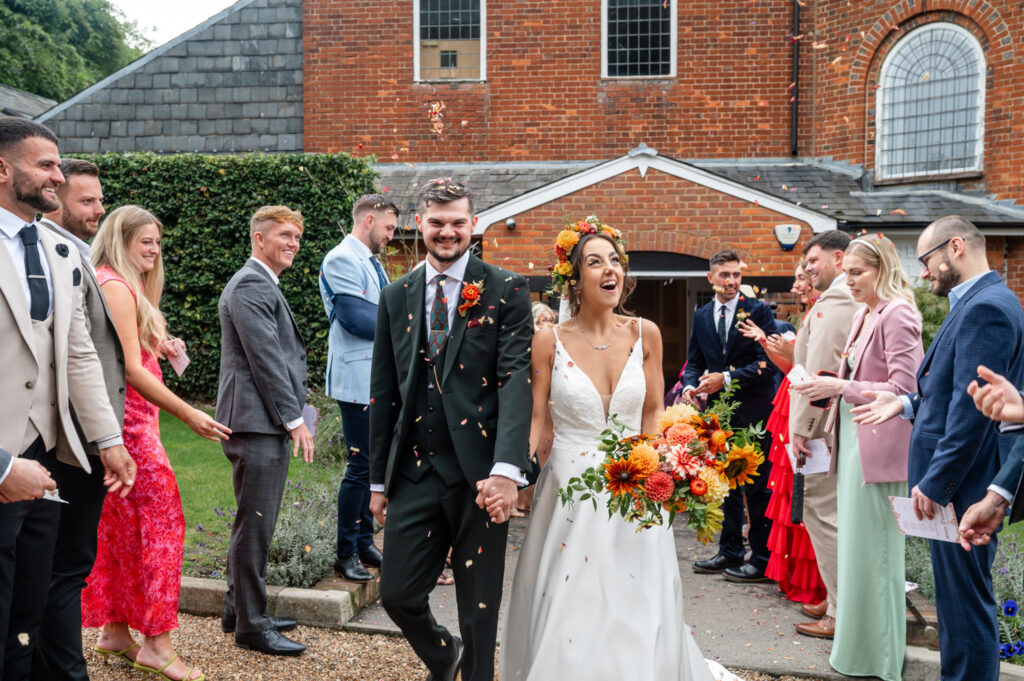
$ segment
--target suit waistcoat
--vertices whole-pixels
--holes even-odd
[[[418,481],[431,469],[435,470],[445,483],[451,486],[465,479],[454,451],[454,445],[449,431],[443,403],[436,379],[443,367],[447,346],[447,342],[436,357],[424,362],[424,371],[419,372],[419,379],[415,387],[415,420],[400,455],[398,473],[413,481]],[[427,354],[426,333],[422,331],[421,345],[425,358]]]
[[[43,321],[32,321],[34,347],[38,368],[38,375],[32,389],[32,399],[26,431],[20,451],[24,452],[41,435],[47,452],[55,447],[57,438],[57,425],[55,357],[53,337],[53,314]]]

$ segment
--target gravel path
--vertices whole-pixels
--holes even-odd
[[[305,627],[300,627],[288,635],[309,646],[307,652],[299,658],[272,657],[236,648],[232,636],[221,633],[219,618],[206,618],[179,614],[180,629],[171,635],[177,651],[186,663],[198,666],[210,681],[410,681],[426,678],[426,671],[404,639],[383,635],[370,635]],[[92,649],[98,636],[98,630],[85,629],[83,636],[91,681],[139,681],[156,678],[134,670],[118,661],[106,663]],[[795,677],[775,677],[738,670],[732,670],[748,681],[798,681]]]

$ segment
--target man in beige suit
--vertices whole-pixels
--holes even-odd
[[[127,494],[134,482],[135,467],[121,443],[121,428],[110,405],[98,357],[90,338],[81,304],[83,275],[80,254],[71,243],[36,225],[36,215],[56,208],[56,187],[64,182],[55,136],[45,127],[24,119],[0,118],[0,241],[0,345],[0,355],[6,360],[0,388],[6,399],[0,417],[0,490],[26,471],[40,477],[39,466],[50,471],[61,461],[92,470],[82,442],[97,443],[109,490]],[[0,663],[3,680],[30,678],[33,653],[48,590],[60,515],[58,501],[38,498],[43,489],[21,486],[17,495],[3,494],[10,501],[0,505],[0,637],[4,642]],[[72,406],[83,434],[80,439],[71,415]],[[54,485],[46,479],[42,487]]]
[[[817,235],[804,247],[805,267],[814,287],[822,293],[799,328],[794,353],[794,363],[802,365],[812,377],[827,371],[833,376],[838,374],[845,344],[858,306],[850,294],[842,268],[843,254],[852,238],[847,234],[834,229]],[[803,605],[802,612],[817,620],[796,624],[798,633],[823,638],[834,638],[837,574],[837,492],[836,477],[822,472],[805,475],[803,513],[804,523],[815,552],[819,571],[827,589],[827,600],[816,606]],[[827,437],[826,424],[829,408],[828,401],[814,403],[795,391],[790,395],[790,440],[800,466],[811,453],[809,442]]]

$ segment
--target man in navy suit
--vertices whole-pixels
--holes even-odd
[[[736,327],[739,321],[747,317],[762,329],[773,329],[775,321],[768,306],[739,292],[742,279],[740,257],[734,250],[722,250],[711,257],[708,278],[716,293],[715,299],[695,312],[686,368],[683,378],[683,398],[692,403],[712,403],[724,388],[739,384],[733,399],[739,403],[731,419],[732,426],[742,427],[766,420],[772,408],[774,373],[769,367],[766,354],[760,344],[743,336]],[[745,507],[740,494],[730,494],[723,504],[724,518],[718,553],[712,559],[697,561],[694,565],[695,572],[710,573],[724,572],[727,580],[743,582],[766,581],[764,573],[769,559],[767,544],[771,523],[764,515],[771,495],[767,488],[770,464],[766,458],[759,468],[753,484],[744,486],[750,521],[748,536],[751,552],[750,560],[746,563],[742,531]],[[762,448],[767,453],[769,442],[763,441]]]
[[[916,515],[931,518],[939,507],[952,503],[958,518],[964,518],[972,506],[984,499],[1014,445],[1014,435],[1004,434],[976,407],[968,390],[981,364],[1019,386],[1024,372],[1024,315],[1019,301],[987,263],[984,235],[970,222],[959,216],[946,216],[929,225],[919,237],[917,248],[922,278],[930,282],[933,293],[950,298],[950,310],[918,370],[918,395],[900,396],[904,418],[914,418],[909,457],[909,482]],[[988,542],[967,552],[954,542],[931,541],[931,560],[935,579],[942,681],[996,681],[999,673],[999,642],[991,570],[997,546],[996,527],[991,530]],[[858,408],[865,422],[877,422],[893,414],[896,397],[881,393],[873,404]]]

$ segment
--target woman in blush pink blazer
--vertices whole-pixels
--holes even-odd
[[[917,370],[923,358],[920,318],[908,280],[891,241],[879,234],[853,240],[844,255],[843,267],[853,299],[865,305],[855,315],[838,378],[820,378],[795,388],[812,399],[842,397],[832,404],[832,474],[838,473],[838,576],[836,628],[830,663],[836,671],[849,676],[876,676],[887,681],[900,681],[905,645],[905,545],[890,506],[889,496],[906,496],[909,445],[912,422],[897,418],[880,425],[858,425],[853,422],[852,407],[871,401],[861,392],[883,390],[905,395],[915,391]]]

